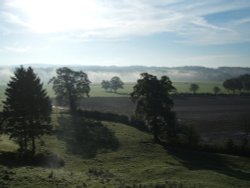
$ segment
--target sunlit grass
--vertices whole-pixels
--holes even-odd
[[[190,84],[195,83],[199,85],[199,91],[198,89],[197,93],[214,93],[213,88],[216,86],[220,88],[222,94],[223,93],[228,93],[224,88],[222,85],[222,83],[218,82],[174,82],[173,84],[175,88],[176,88],[178,93],[191,93],[190,89],[188,88],[190,88]]]
[[[18,145],[11,140],[9,140],[9,136],[5,135],[0,135],[0,151],[11,152],[16,151],[18,149]]]
[[[194,82],[174,82],[173,84],[175,88],[176,88],[178,93],[191,93],[190,89],[189,91],[190,85],[192,83],[197,83],[199,86],[199,91],[198,89],[197,93],[214,93],[213,88],[216,86],[220,88],[221,89],[221,93],[227,93],[227,91],[223,88],[222,83],[214,82],[207,82],[209,83],[204,82],[200,83]],[[124,89],[119,89],[116,93],[110,92],[106,92],[103,88],[102,89],[100,84],[91,84],[91,91],[90,96],[95,97],[116,97],[129,96],[129,95],[133,90],[135,83],[127,83],[124,85]]]

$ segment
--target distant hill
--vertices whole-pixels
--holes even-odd
[[[141,72],[147,72],[159,76],[163,75],[167,75],[174,81],[183,81],[209,82],[221,82],[226,79],[238,76],[246,73],[250,74],[250,68],[236,67],[227,67],[211,68],[196,66],[172,67],[157,67],[135,66],[128,66],[124,67],[112,66],[87,66],[73,65],[69,65],[69,67],[75,70],[82,70],[88,74],[89,78],[92,82],[99,82],[109,79],[114,76],[118,76],[125,82],[135,82],[139,77]],[[56,69],[61,66],[45,65],[28,65],[33,67],[35,71],[40,77],[44,83],[48,82],[50,78],[54,76]],[[12,75],[15,68],[14,66],[0,66],[0,84],[6,84]]]

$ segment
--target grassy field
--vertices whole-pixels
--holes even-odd
[[[100,84],[96,84],[94,83],[90,85],[91,89],[90,96],[93,97],[122,97],[127,96],[132,92],[134,84],[136,83],[125,83],[124,88],[125,89],[119,89],[117,93],[107,92],[102,88]],[[213,93],[213,88],[214,86],[218,86],[221,90],[222,93],[227,93],[227,91],[223,88],[221,83],[214,83],[210,82],[212,83],[196,83],[198,84],[200,88],[197,92],[198,93]],[[175,82],[173,83],[176,88],[178,93],[190,93],[190,92],[189,88],[191,83],[181,82]],[[6,86],[4,85],[0,85],[0,100],[2,101],[4,98],[4,93]],[[52,89],[51,85],[45,85],[45,89],[47,90],[49,95],[52,97],[54,96],[54,93]]]
[[[97,97],[104,97],[121,96],[125,96],[132,92],[133,88],[133,86],[136,84],[134,83],[126,83],[124,87],[124,89],[119,89],[117,94],[112,93],[108,92],[105,92],[103,88],[102,89],[100,84],[91,84],[91,91],[90,96]],[[213,87],[215,87],[216,86],[220,88],[222,93],[227,93],[227,92],[223,87],[221,83],[196,83],[198,84],[200,88],[197,92],[198,93],[213,93]],[[174,82],[173,84],[176,88],[178,93],[190,93],[190,92],[189,88],[191,83],[181,82]]]
[[[88,156],[89,149],[80,154],[73,154],[69,149],[67,140],[59,139],[56,135],[44,136],[43,139],[45,143],[39,151],[50,150],[65,160],[65,167],[56,169],[31,166],[11,166],[5,165],[1,154],[0,161],[0,187],[23,187],[27,188],[46,187],[79,187],[141,187],[156,187],[156,185],[164,187],[224,187],[228,188],[233,187],[244,187],[246,188],[250,186],[250,159],[235,156],[194,152],[184,150],[170,149],[165,150],[163,147],[152,142],[152,136],[127,125],[109,122],[101,122],[104,126],[103,131],[110,132],[113,140],[119,143],[115,148],[101,148],[97,145],[95,139],[86,139],[83,145],[79,145],[79,149],[85,145],[95,148],[95,152]],[[53,113],[53,126],[58,127],[66,126],[69,130],[77,124],[81,124],[81,120],[75,121],[69,114],[58,111]],[[12,142],[8,140],[6,136],[1,136],[0,147],[1,153],[8,151],[13,153],[18,147]],[[113,145],[113,142],[107,142],[107,145]]]

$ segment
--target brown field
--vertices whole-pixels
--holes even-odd
[[[246,124],[249,130],[250,124],[250,97],[236,96],[188,96],[186,97],[175,97],[174,100],[175,105],[174,109],[177,113],[177,115],[179,122],[183,122],[186,124],[190,124],[194,126],[199,132],[202,136],[202,138],[208,142],[213,142],[224,141],[229,138],[235,139],[240,138],[246,133]],[[127,115],[129,116],[133,114],[135,106],[127,97],[94,97],[86,99],[82,102],[82,108],[88,110],[94,110],[106,112],[110,112],[114,113]]]

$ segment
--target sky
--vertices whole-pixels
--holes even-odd
[[[174,67],[183,66],[195,66],[218,67],[222,66],[239,67],[250,67],[250,0],[129,0],[0,0],[0,65],[39,64],[54,65],[77,65],[128,66],[133,65]]]

